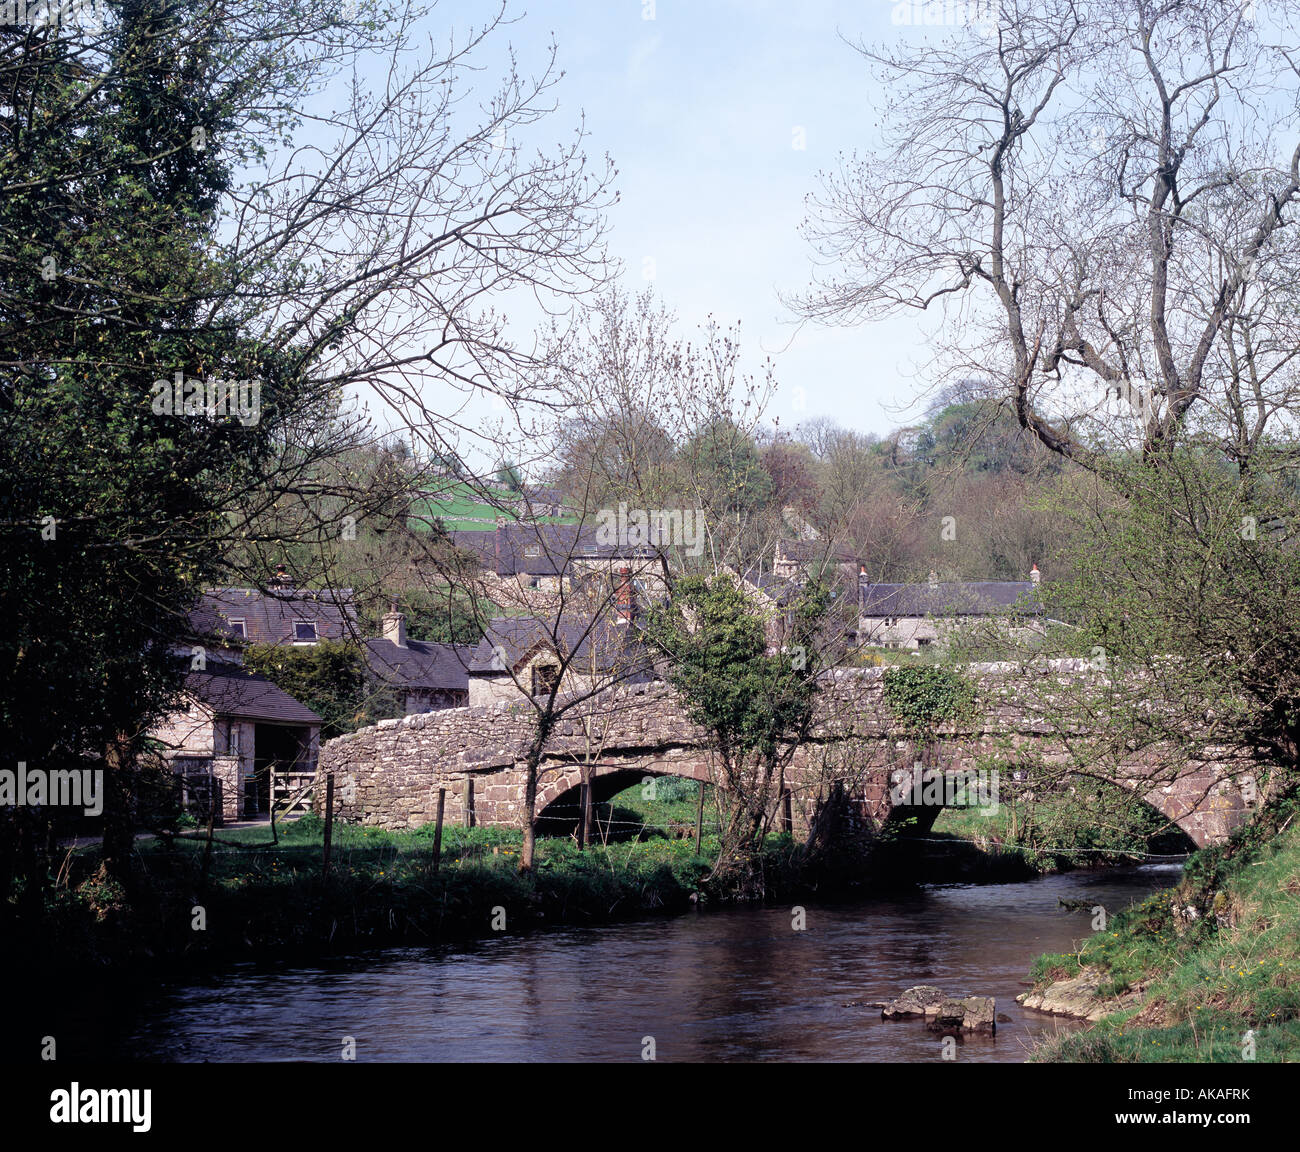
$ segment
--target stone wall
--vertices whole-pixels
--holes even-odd
[[[321,772],[335,772],[336,813],[343,819],[390,828],[414,827],[430,821],[436,811],[438,788],[447,789],[446,820],[464,822],[470,781],[473,787],[472,802],[476,823],[517,825],[523,790],[519,769],[525,761],[535,728],[535,712],[531,706],[500,704],[490,707],[452,709],[389,720],[325,743],[321,750]],[[542,775],[543,785],[559,778],[591,749],[625,757],[639,749],[663,752],[675,745],[697,748],[703,734],[685,722],[670,688],[652,684],[614,690],[562,719],[548,744]]]
[[[320,771],[335,773],[336,814],[343,820],[395,829],[420,826],[435,818],[439,788],[447,790],[446,820],[464,823],[471,808],[475,823],[518,827],[521,821],[525,766],[537,713],[528,705],[501,703],[491,707],[453,709],[390,720],[328,742],[321,748]],[[597,777],[622,780],[639,774],[714,779],[705,734],[687,719],[676,693],[663,683],[622,686],[578,706],[561,720],[546,747],[539,774],[538,812],[578,783],[582,760],[591,754]],[[796,751],[786,777],[802,824],[832,779],[839,779],[872,819],[883,822],[892,812],[890,793],[917,754],[910,741],[901,738],[882,698],[882,669],[837,669],[824,678],[809,739]],[[1062,732],[1053,718],[1053,692],[1068,690],[1090,673],[1087,661],[1059,662],[1033,684],[1008,677],[1004,665],[971,665],[982,701],[977,715],[964,725],[944,727],[926,753],[927,763],[949,772],[999,766],[1006,783],[1025,754],[1049,763],[1069,764],[1088,734]],[[1224,767],[1231,755],[1181,764],[1177,777],[1163,774],[1165,749],[1147,749],[1111,765],[1107,774],[1174,818],[1200,844],[1220,839],[1243,818],[1245,806]],[[316,804],[323,803],[324,788],[316,789]]]

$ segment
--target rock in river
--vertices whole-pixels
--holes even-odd
[[[919,1016],[935,1016],[946,997],[942,990],[929,986],[920,985],[907,989],[900,996],[884,1005],[881,1018],[903,1018]]]
[[[923,985],[909,988],[898,997],[882,1005],[882,1018],[895,1019],[922,1017],[928,1019],[931,1030],[995,1032],[997,1019],[995,998],[973,996],[958,998],[948,996],[940,989]]]

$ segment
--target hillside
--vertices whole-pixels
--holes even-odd
[[[414,531],[428,531],[432,520],[440,519],[448,531],[492,531],[498,518],[517,520],[524,518],[526,510],[525,500],[518,494],[496,485],[489,488],[498,504],[491,503],[484,499],[485,485],[458,480],[448,480],[435,489],[426,491],[412,503],[408,525]],[[539,516],[533,518],[539,523],[575,523],[574,516]],[[531,495],[536,505],[541,502],[537,495]]]

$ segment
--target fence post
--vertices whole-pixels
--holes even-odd
[[[695,849],[697,857],[701,854],[702,832],[704,801],[704,794],[705,786],[702,780],[699,784],[699,790],[695,836],[696,845]]]
[[[323,875],[328,874],[330,863],[332,835],[334,788],[334,772],[328,772],[326,780],[325,823],[323,845]]]
[[[590,784],[588,776],[588,769],[584,766],[580,790],[580,805],[577,835],[577,843],[579,852],[584,851],[587,842],[590,817]]]
[[[446,788],[438,788],[438,798],[433,865],[433,871],[436,875],[439,868],[443,827]]]

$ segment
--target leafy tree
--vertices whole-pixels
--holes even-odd
[[[752,438],[729,420],[716,420],[697,432],[682,450],[682,457],[689,462],[692,473],[713,510],[739,519],[760,509],[770,498],[774,490],[772,478],[764,468]]]
[[[498,482],[510,492],[518,494],[523,492],[524,484],[521,470],[515,462],[507,459],[502,462],[496,472],[495,477]]]
[[[819,668],[816,642],[829,605],[829,590],[818,581],[808,581],[792,609],[793,623],[786,652],[768,653],[762,621],[753,615],[742,590],[730,579],[696,575],[679,580],[671,602],[654,613],[646,634],[669,660],[668,678],[681,694],[688,716],[707,731],[719,767],[715,780],[729,809],[724,820],[721,851],[713,872],[714,879],[753,897],[763,894],[758,855],[783,789],[785,768],[811,723]]]
[[[365,655],[357,644],[345,641],[323,641],[314,645],[298,647],[279,645],[249,645],[244,652],[244,663],[247,668],[264,676],[274,684],[312,709],[322,718],[321,739],[329,739],[398,712],[390,694],[372,689],[368,682]]]
[[[172,651],[186,633],[186,613],[198,588],[220,565],[219,540],[228,527],[220,509],[231,492],[256,487],[290,413],[305,406],[299,379],[285,359],[232,328],[208,323],[202,304],[226,275],[208,249],[215,230],[215,205],[229,186],[228,162],[214,150],[194,148],[194,125],[224,126],[229,110],[212,90],[217,23],[206,5],[129,0],[89,48],[57,28],[32,34],[3,63],[4,80],[22,94],[0,140],[0,326],[5,354],[0,384],[0,501],[7,513],[0,571],[7,601],[23,609],[0,638],[2,758],[46,769],[102,749],[107,760],[103,867],[124,879],[134,820],[132,774],[144,729],[172,701],[181,674]],[[220,409],[160,414],[155,379],[171,382],[174,371],[187,378],[260,381],[259,419],[246,421]],[[0,835],[10,845],[14,826],[34,819],[20,811]]]
[[[1214,445],[1190,445],[1153,463],[1136,459],[1123,463],[1125,496],[1098,484],[1076,484],[1057,499],[1057,515],[1076,524],[1072,576],[1043,586],[1048,615],[1074,624],[1051,633],[1045,655],[1085,654],[1097,673],[1072,691],[1052,690],[1053,703],[1042,702],[1042,711],[1067,733],[1073,725],[1093,735],[1075,741],[1071,770],[1086,773],[1099,765],[1111,767],[1138,752],[1158,756],[1156,782],[1178,773],[1187,758],[1216,758],[1215,748],[1244,754],[1254,761],[1250,785],[1272,813],[1284,811],[1295,797],[1300,771],[1300,625],[1294,590],[1300,580],[1300,558],[1292,528],[1300,506],[1285,484],[1243,485],[1236,470]],[[1097,733],[1098,693],[1104,693],[1106,723]],[[1242,775],[1243,769],[1227,764],[1228,773]]]

